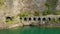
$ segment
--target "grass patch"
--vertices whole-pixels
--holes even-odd
[[[31,13],[30,11],[26,11],[24,12],[20,12],[22,13],[18,14],[18,16],[23,17],[29,16]]]
[[[12,24],[13,22],[13,20],[7,19],[6,22],[6,24]]]

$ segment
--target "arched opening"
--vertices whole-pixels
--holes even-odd
[[[6,19],[8,19],[12,20],[12,17],[8,17],[10,16],[6,17]]]
[[[60,17],[58,18],[59,20],[60,22]]]
[[[47,19],[45,18],[41,19],[44,21]]]
[[[42,18],[38,17],[38,21],[42,20],[40,19]]]
[[[31,21],[31,17],[29,17],[29,21]]]
[[[7,17],[6,18],[6,22],[12,22],[13,20],[13,18],[9,16]]]
[[[24,21],[27,21],[27,18],[25,16]]]
[[[51,18],[48,18],[49,21],[51,21]]]
[[[33,20],[36,21],[36,18],[34,16]]]

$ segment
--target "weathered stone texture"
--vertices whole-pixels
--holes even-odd
[[[7,16],[16,16],[19,15],[17,14],[23,11],[33,11],[33,12],[37,10],[42,11],[46,8],[45,5],[46,0],[3,0],[3,4],[1,9],[0,7],[0,22],[3,21],[1,22],[5,23],[5,20]],[[17,17],[15,17],[15,18],[16,18]]]
[[[60,0],[58,0],[56,9],[59,10],[60,10]]]

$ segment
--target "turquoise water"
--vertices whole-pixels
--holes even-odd
[[[60,34],[60,28],[42,28],[34,26],[24,26],[26,27],[22,27],[17,29],[10,29],[0,30],[0,34]]]

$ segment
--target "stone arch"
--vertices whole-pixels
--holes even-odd
[[[24,21],[27,21],[27,17],[24,17]]]
[[[46,21],[46,18],[44,17],[41,19],[44,21]]]
[[[36,17],[33,17],[33,20],[36,21]]]
[[[27,19],[30,21],[33,19],[30,17]]]
[[[8,19],[12,20],[13,18],[9,16],[7,16],[6,19]]]
[[[60,17],[58,18],[59,20],[60,22]]]
[[[6,16],[5,18],[5,22],[8,22],[13,21],[13,17],[11,16]]]
[[[47,19],[50,21],[53,19],[49,17]]]
[[[39,20],[37,21],[41,21],[41,17],[36,18]]]

